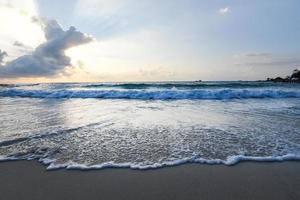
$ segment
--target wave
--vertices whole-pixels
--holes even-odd
[[[123,82],[115,83],[45,83],[23,84],[0,84],[0,88],[15,88],[30,87],[38,89],[44,88],[51,89],[81,89],[79,88],[86,89],[129,89],[127,90],[134,89],[179,89],[220,89],[224,88],[229,89],[237,89],[258,88],[279,87],[288,88],[292,88],[296,87],[296,88],[300,89],[300,85],[296,83],[278,83],[259,81],[216,81],[194,82],[187,82],[181,81],[183,82],[141,82],[121,83]]]
[[[16,87],[16,85],[12,84],[0,84],[0,88],[9,88]]]
[[[27,160],[37,160],[47,166],[47,170],[53,170],[65,168],[66,169],[91,170],[95,169],[116,168],[127,168],[137,170],[159,169],[159,168],[176,166],[189,163],[195,163],[211,165],[221,165],[232,166],[237,164],[241,162],[249,161],[254,162],[273,162],[296,161],[300,161],[300,155],[296,154],[287,154],[280,156],[260,156],[262,157],[255,156],[251,156],[237,155],[228,157],[226,160],[216,159],[206,159],[194,157],[189,158],[185,158],[172,161],[164,162],[160,163],[148,164],[123,163],[107,162],[101,164],[89,165],[82,164],[71,161],[67,161],[66,163],[60,164],[55,163],[57,159],[46,158],[48,157],[37,155],[39,156],[35,156],[31,155],[27,157],[1,156],[0,154],[0,161],[4,161]]]
[[[181,89],[195,89],[200,88],[198,89],[205,88],[243,88],[248,87],[246,88],[268,87],[274,85],[273,83],[267,82],[169,82],[161,83],[157,82],[155,83],[115,83],[83,84],[79,86],[82,88],[111,88],[132,89],[144,89],[155,88],[170,89],[174,88]]]
[[[229,157],[225,160],[218,159],[214,159],[208,160],[210,159],[194,158],[188,158],[172,161],[160,163],[155,163],[151,165],[142,165],[131,163],[120,163],[108,162],[96,165],[88,165],[80,164],[73,162],[68,162],[64,164],[54,164],[54,160],[48,159],[40,159],[40,161],[46,165],[48,170],[53,170],[63,168],[70,169],[89,170],[94,169],[117,168],[127,168],[139,170],[158,169],[160,168],[176,166],[189,163],[195,163],[211,165],[221,165],[232,166],[244,161],[261,162],[272,162],[295,161],[300,161],[300,155],[292,154],[288,154],[281,156],[272,156],[260,157],[250,156],[238,155]]]
[[[237,99],[260,98],[300,98],[300,90],[294,89],[295,90],[277,89],[217,89],[179,90],[174,89],[168,90],[35,90],[13,89],[6,89],[4,90],[0,90],[0,97],[15,97],[38,98],[88,98],[111,99],[129,99],[152,100],[172,100],[189,99],[193,100],[200,99]]]
[[[33,86],[37,86],[41,84],[37,83],[34,83],[36,84],[0,84],[0,89],[1,87],[4,88],[12,88],[17,87],[30,86],[28,87]]]

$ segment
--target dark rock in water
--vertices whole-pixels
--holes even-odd
[[[202,82],[202,80],[197,80],[194,82]]]

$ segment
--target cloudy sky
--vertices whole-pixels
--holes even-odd
[[[69,0],[0,0],[0,82],[14,82],[111,81],[147,81],[180,80],[253,80],[280,75],[289,75],[293,69],[300,68],[300,0],[209,0]]]

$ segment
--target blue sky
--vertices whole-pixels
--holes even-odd
[[[56,20],[64,31],[71,26],[75,26],[77,30],[94,38],[89,44],[82,44],[70,49],[65,49],[66,54],[71,60],[71,67],[61,68],[62,70],[48,76],[44,74],[40,77],[36,75],[23,77],[14,76],[13,81],[85,81],[86,79],[96,81],[189,80],[201,79],[206,80],[249,80],[264,79],[269,76],[286,75],[290,74],[293,69],[300,68],[300,0],[267,0],[263,1],[253,0],[249,1],[241,0],[224,1],[220,0],[205,1],[201,0],[79,0],[51,0],[42,0],[32,1],[28,0],[29,4],[34,7],[32,13],[24,17],[36,17]],[[0,0],[0,8],[9,2],[14,9],[27,9],[18,0],[10,1]],[[4,61],[9,62],[18,57],[18,49],[8,51],[8,46],[5,50],[16,57],[8,56]],[[25,50],[29,52],[44,41],[40,40],[39,42],[33,43],[31,49]],[[0,35],[0,40],[8,40]]]

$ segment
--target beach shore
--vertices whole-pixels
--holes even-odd
[[[230,166],[193,164],[187,164],[179,166],[145,171],[126,169],[110,169],[83,171],[62,169],[53,171],[47,171],[45,167],[36,161],[13,161],[9,162],[0,162],[0,200],[41,200],[52,200],[67,199],[77,200],[90,199],[88,200],[101,199],[118,200],[122,199],[165,200],[169,199],[172,200],[182,199],[187,200],[197,199],[206,200],[235,200],[293,200],[300,199],[300,162],[266,163],[244,162],[234,166]]]

